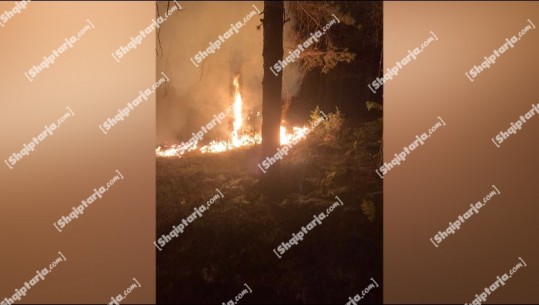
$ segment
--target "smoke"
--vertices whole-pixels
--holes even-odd
[[[170,77],[171,81],[165,89],[158,92],[157,99],[157,145],[164,142],[175,143],[186,141],[203,126],[212,120],[213,116],[225,111],[232,103],[232,99],[230,86],[233,78],[237,73],[241,74],[242,93],[246,104],[261,106],[262,57],[262,30],[255,29],[260,23],[260,16],[254,16],[236,33],[224,41],[218,50],[211,54],[196,68],[191,59],[200,51],[204,51],[216,40],[235,24],[254,10],[253,4],[262,12],[264,2],[194,2],[178,1],[183,10],[176,12],[165,21],[159,32],[160,47],[158,42],[156,47],[157,53],[157,74],[163,71]],[[205,140],[228,137],[230,119],[225,121],[205,136]],[[157,1],[160,15],[164,14],[167,8],[167,1]]]
[[[216,50],[196,67],[191,60],[200,51],[204,51],[215,41],[235,24],[255,10],[254,6],[263,12],[263,1],[231,2],[200,2],[178,1],[183,10],[174,12],[159,29],[159,39],[156,46],[157,56],[157,74],[164,71],[171,80],[164,89],[157,92],[157,144],[185,142],[203,126],[232,104],[232,80],[237,74],[241,74],[240,83],[244,104],[243,108],[245,112],[252,110],[261,112],[262,100],[263,60],[262,54],[263,40],[263,30],[260,20],[264,15],[254,15],[239,30],[221,44],[220,49]],[[294,95],[300,90],[297,81],[299,75],[296,64],[285,67],[283,78],[289,94]],[[214,128],[205,137],[204,142],[215,139],[228,139],[231,131],[232,116]],[[168,1],[157,1],[159,13],[162,17],[167,9]],[[285,42],[285,57],[288,53],[286,46],[294,44]],[[285,38],[289,36],[285,25]],[[175,4],[171,1],[170,6]]]
[[[300,81],[302,70],[299,64],[294,63],[285,67],[283,75],[283,86],[290,96],[296,96],[299,91],[301,85]],[[294,39],[294,36],[291,29],[293,24],[291,23],[295,21],[291,18],[292,19],[284,24],[283,33],[284,38],[283,47],[284,51],[283,54],[283,58],[286,58],[293,50],[297,48],[297,45]],[[285,5],[285,9],[289,9],[287,5]]]

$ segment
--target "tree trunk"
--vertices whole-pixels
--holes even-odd
[[[280,145],[280,131],[282,100],[281,101],[282,85],[282,71],[275,76],[270,70],[273,65],[283,58],[283,43],[284,1],[264,1],[263,30],[263,57],[264,75],[262,83],[263,87],[262,115],[263,119],[262,126],[262,152],[261,163],[268,157],[273,157]],[[277,161],[268,168],[262,178],[263,187],[266,192],[270,194],[278,190],[280,182],[280,162]]]

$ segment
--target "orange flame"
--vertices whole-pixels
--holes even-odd
[[[232,142],[235,147],[240,147],[242,142],[239,136],[243,123],[243,117],[242,113],[243,101],[240,93],[239,86],[239,75],[234,78],[233,84],[235,88],[234,97],[233,109],[234,117],[232,137]]]
[[[240,92],[239,79],[239,75],[233,79],[234,91],[234,95],[232,108],[233,118],[233,129],[231,133],[230,140],[226,141],[212,141],[208,144],[203,146],[198,149],[201,153],[217,153],[262,143],[262,139],[260,134],[251,135],[243,133],[243,100]],[[181,156],[188,152],[197,150],[197,143],[190,145],[173,145],[168,148],[163,148],[160,146],[156,148],[156,155],[162,157]],[[288,132],[285,126],[280,126],[280,144],[285,145],[305,136],[309,130],[309,127],[292,127],[292,133]]]

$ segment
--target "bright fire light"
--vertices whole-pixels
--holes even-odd
[[[234,118],[232,136],[232,142],[234,147],[238,147],[241,146],[242,142],[240,138],[239,133],[241,132],[241,128],[243,124],[243,120],[242,109],[243,103],[239,88],[239,76],[235,76],[233,83],[235,90],[234,95],[234,99],[233,108]]]
[[[188,152],[197,150],[202,153],[218,153],[226,151],[254,145],[262,143],[262,139],[260,134],[251,135],[243,132],[243,101],[240,90],[239,81],[239,75],[233,79],[234,91],[234,96],[232,108],[233,112],[233,128],[229,140],[216,141],[212,141],[208,144],[197,149],[197,142],[193,145],[181,145],[175,144],[163,149],[161,146],[156,148],[156,155],[160,157],[166,157],[181,156]],[[280,144],[285,145],[297,139],[304,137],[308,131],[310,127],[292,127],[292,134],[287,130],[285,126],[280,126]]]

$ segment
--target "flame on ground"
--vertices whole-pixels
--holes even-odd
[[[240,92],[239,81],[239,76],[236,76],[233,81],[234,89],[234,99],[232,108],[234,117],[233,128],[229,141],[212,141],[208,144],[198,148],[198,142],[191,144],[175,144],[165,148],[160,146],[156,148],[156,155],[160,157],[171,157],[176,156],[180,157],[186,153],[197,150],[202,153],[218,153],[259,144],[263,141],[260,134],[250,135],[242,132],[243,122],[243,100]],[[287,130],[285,126],[280,126],[280,144],[285,145],[290,143],[299,138],[305,137],[310,127],[293,127],[291,133]]]

